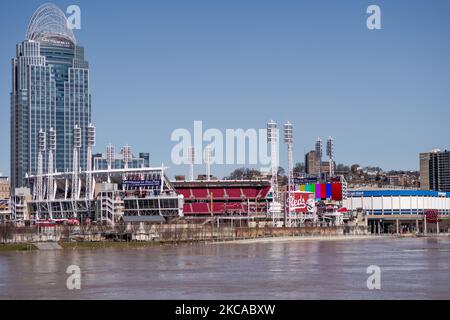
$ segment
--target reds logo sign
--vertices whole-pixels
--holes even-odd
[[[287,198],[288,202],[287,205],[293,212],[300,213],[306,213],[311,212],[314,210],[315,204],[314,193],[308,192],[296,191],[292,191],[288,197]]]

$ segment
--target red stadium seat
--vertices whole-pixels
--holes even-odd
[[[191,198],[191,189],[177,189],[177,191],[178,193],[183,195],[185,199],[187,199]]]
[[[222,202],[217,202],[213,203],[213,210],[214,214],[223,214],[225,210],[225,204]]]
[[[226,191],[227,194],[229,199],[241,199],[242,195],[242,191],[241,188],[227,188]]]
[[[224,200],[226,198],[225,195],[225,189],[223,188],[211,188],[209,189],[210,195],[212,192],[213,196],[213,199],[220,200]]]
[[[192,188],[192,193],[195,199],[208,199],[209,195],[208,189],[206,188]]]
[[[192,203],[192,213],[195,214],[210,214],[209,205],[206,203]]]
[[[259,193],[259,191],[255,188],[242,188],[243,192],[246,198],[253,199],[255,199]]]
[[[187,214],[191,214],[192,213],[192,209],[191,204],[188,203],[188,204],[185,203],[183,207],[183,213]]]
[[[259,198],[261,199],[265,199],[270,191],[270,187],[263,187],[260,192],[259,194]]]

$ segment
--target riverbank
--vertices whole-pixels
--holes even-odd
[[[342,235],[320,236],[303,236],[281,237],[260,238],[248,239],[244,239],[228,241],[217,242],[217,244],[243,244],[266,243],[282,242],[305,241],[338,241],[361,240],[374,240],[397,239],[420,238],[433,238],[450,237],[450,234],[446,233],[447,234],[430,234],[426,235],[418,234],[420,235],[412,234],[402,234],[398,235],[394,234],[372,235]]]
[[[0,244],[0,252],[4,252],[23,251],[33,251],[38,249],[32,244],[30,243],[19,243],[17,244]]]
[[[230,243],[237,244],[243,244],[264,243],[285,242],[308,241],[333,241],[356,240],[365,240],[386,239],[390,239],[401,238],[397,236],[385,235],[380,236],[376,235],[335,235],[331,236],[303,236],[281,237],[262,238],[250,239],[243,239],[239,240],[229,241],[220,242],[220,244]]]
[[[134,249],[164,246],[190,244],[255,244],[309,241],[345,241],[368,240],[374,240],[424,238],[437,238],[450,237],[450,233],[440,234],[430,234],[426,235],[420,234],[406,234],[398,235],[394,234],[372,235],[322,235],[300,236],[292,236],[264,237],[247,239],[212,241],[170,241],[165,242],[155,241],[78,241],[67,242],[61,241],[57,242],[64,250],[107,249]],[[39,249],[32,243],[20,243],[18,244],[0,244],[0,252],[29,251],[33,251]]]
[[[160,242],[154,241],[111,241],[99,241],[91,242],[87,241],[79,242],[63,242],[61,241],[57,243],[64,249],[106,249],[110,248],[119,249],[128,249],[139,248],[154,247],[162,245]]]
[[[113,241],[95,241],[73,242],[65,242],[61,241],[59,242],[47,242],[50,243],[57,243],[62,249],[67,250],[97,249],[126,249],[143,248],[154,247],[162,245],[161,243],[154,241],[139,242],[137,241],[125,241],[121,242]],[[16,244],[0,244],[0,252],[34,251],[38,249],[36,245],[32,243],[18,243]]]
[[[122,242],[130,242],[134,241],[141,242],[179,243],[194,242],[213,242],[233,240],[279,237],[320,236],[366,235],[370,232],[366,226],[307,226],[294,228],[278,227],[256,227],[225,225],[218,226],[214,224],[183,224],[165,224],[159,225],[151,224],[108,226],[61,226],[36,228],[35,226],[22,228],[12,227],[5,229],[0,236],[4,243],[36,243],[55,242],[80,243],[95,242],[102,243],[111,241]]]

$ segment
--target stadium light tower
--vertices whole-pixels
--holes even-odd
[[[110,171],[112,168],[113,163],[115,159],[115,146],[111,144],[108,144],[106,148],[106,157],[108,173],[108,182],[109,184],[111,180],[110,177]]]
[[[95,145],[96,135],[96,131],[95,126],[91,125],[90,123],[88,127],[88,131],[87,156],[87,163],[86,184],[86,198],[91,199],[93,198],[93,185],[92,164],[92,156],[93,148]]]
[[[48,150],[48,168],[47,173],[48,171],[47,186],[47,199],[50,200],[54,200],[55,196],[55,189],[53,175],[55,170],[54,167],[54,154],[56,150],[56,130],[52,128],[51,127],[49,131]]]
[[[37,175],[37,181],[36,196],[37,200],[43,200],[44,191],[43,178],[43,161],[44,153],[46,150],[46,133],[41,128],[38,135],[38,154]]]
[[[205,149],[205,161],[207,168],[207,181],[210,181],[211,179],[211,164],[212,154],[212,150],[210,145],[207,145]]]
[[[127,145],[122,148],[122,150],[124,166],[125,169],[128,169],[129,165],[132,159],[132,151],[131,146]]]
[[[108,170],[110,170],[112,169],[112,165],[115,159],[115,149],[114,145],[110,144],[106,146],[106,155]]]
[[[319,182],[321,179],[321,168],[323,152],[323,146],[322,139],[319,137],[316,142],[315,146],[316,154],[318,165]]]
[[[195,149],[191,144],[188,148],[188,159],[190,167],[189,175],[190,181],[194,181],[194,172],[195,154]]]
[[[79,191],[80,187],[79,174],[79,151],[81,147],[81,128],[77,125],[75,125],[73,132],[73,152],[72,175],[72,184],[71,195],[72,199],[79,199]]]
[[[292,186],[293,180],[293,147],[292,149],[293,141],[293,125],[288,121],[284,126],[284,141],[287,145],[288,153],[288,202],[287,200],[288,204],[291,197]],[[287,225],[290,226],[292,225],[292,213],[291,206],[288,206],[288,210]]]
[[[275,226],[275,221],[279,219],[279,215],[281,214],[281,207],[279,199],[278,188],[278,157],[277,153],[278,133],[277,125],[272,119],[267,125],[267,140],[271,147],[271,184],[273,195],[273,200],[271,206],[269,210],[272,216],[272,222]]]
[[[274,201],[278,201],[278,181],[277,177],[278,173],[278,164],[276,150],[277,150],[278,134],[277,124],[272,120],[267,124],[268,143],[269,143],[271,147],[271,169],[273,194],[274,196]]]
[[[332,137],[330,136],[327,141],[327,155],[329,158],[329,170],[330,178],[334,176],[334,141]]]

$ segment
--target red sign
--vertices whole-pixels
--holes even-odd
[[[428,223],[434,223],[438,222],[439,218],[438,217],[438,210],[428,209],[430,210],[425,210],[424,215],[425,213],[425,218]]]
[[[288,208],[291,208],[292,212],[301,213],[306,213],[311,212],[314,210],[315,204],[315,197],[314,193],[310,192],[296,191],[291,191],[290,196],[289,198],[289,193],[287,193],[287,204]]]

